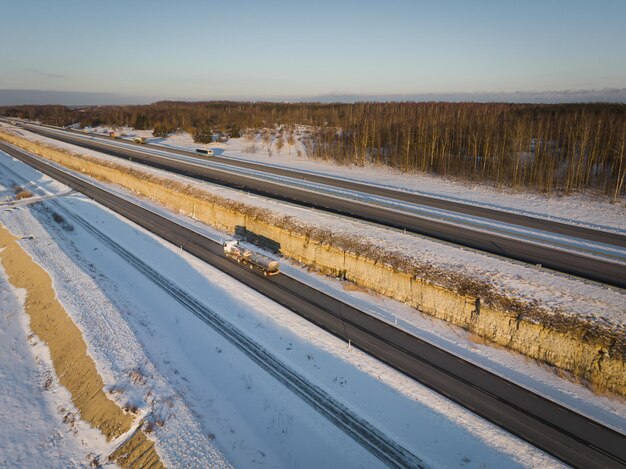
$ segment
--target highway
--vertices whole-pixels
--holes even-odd
[[[626,439],[624,435],[504,379],[336,299],[322,293],[283,274],[268,278],[225,258],[220,245],[189,229],[92,184],[87,179],[55,167],[39,158],[0,142],[0,149],[55,179],[82,193],[164,239],[212,265],[283,306],[394,368],[570,465],[583,468],[601,468],[626,467]]]
[[[452,224],[434,218],[420,217],[401,211],[353,200],[348,197],[338,197],[277,182],[208,167],[192,162],[153,153],[147,153],[141,144],[134,147],[116,144],[112,141],[103,141],[39,126],[21,125],[28,130],[49,137],[163,170],[236,189],[292,203],[321,209],[325,211],[407,231],[493,254],[621,288],[626,288],[626,263],[557,247],[529,241],[525,239]],[[565,234],[579,233],[581,238],[612,244],[621,248],[626,247],[626,238],[617,234],[603,232],[521,216],[521,223],[549,229],[556,233]],[[457,203],[455,208],[459,210],[480,211],[485,215],[504,217],[512,217],[511,222],[520,221],[520,216]],[[394,193],[415,197],[411,194],[394,191]],[[366,185],[371,190],[379,190]]]

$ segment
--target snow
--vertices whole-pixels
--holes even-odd
[[[59,384],[54,372],[48,350],[29,329],[29,317],[24,312],[25,291],[13,288],[8,282],[6,274],[0,264],[0,423],[0,467],[30,467],[75,468],[88,466],[97,454],[101,454],[109,446],[103,436],[75,417],[77,410],[73,405],[69,393]],[[116,467],[112,463],[103,467]]]
[[[231,278],[157,238],[80,195],[72,194],[47,201],[75,225],[73,232],[65,231],[34,206],[22,206],[10,212],[0,212],[0,220],[16,234],[28,234],[34,237],[22,245],[51,274],[59,298],[84,333],[89,349],[106,383],[121,383],[121,399],[131,399],[164,418],[164,426],[155,428],[154,436],[165,460],[173,466],[199,466],[220,455],[235,466],[316,467],[320,466],[379,467],[381,463],[287,390],[225,340],[134,269],[75,221],[79,217],[106,237],[119,243],[266,348],[270,353],[345,404],[433,466],[483,465],[488,467],[517,466],[559,466],[556,461],[492,425],[326,333]],[[0,155],[0,178],[20,176],[59,193],[68,189],[49,184],[49,179],[15,160]],[[189,463],[186,453],[201,459]]]

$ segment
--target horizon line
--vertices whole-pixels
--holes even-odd
[[[525,91],[487,91],[407,93],[354,93],[332,92],[316,95],[278,96],[243,95],[223,97],[187,97],[138,95],[101,91],[70,91],[23,89],[0,89],[0,106],[41,105],[84,106],[113,105],[146,105],[162,101],[195,102],[247,102],[324,103],[389,102],[480,102],[531,104],[602,103],[626,104],[626,88],[602,88],[598,89],[535,90]]]

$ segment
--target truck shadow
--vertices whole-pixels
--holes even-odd
[[[245,226],[237,225],[235,228],[235,235],[241,239],[251,243],[262,248],[275,253],[280,253],[281,245],[277,242],[271,239],[253,232],[249,230],[247,230]]]
[[[165,137],[151,137],[146,139],[146,143],[153,144],[163,144],[167,142],[167,138]]]

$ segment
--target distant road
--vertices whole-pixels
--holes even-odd
[[[582,468],[626,468],[626,436],[502,378],[399,329],[388,323],[370,315],[283,274],[273,277],[266,277],[225,258],[221,246],[207,238],[166,218],[96,186],[84,179],[57,168],[25,152],[0,143],[0,149],[55,179],[82,193],[164,239],[203,260],[285,307],[376,358],[490,421],[571,465]]]
[[[622,288],[626,288],[626,265],[572,251],[530,242],[526,240],[444,223],[437,219],[416,217],[412,214],[357,202],[348,198],[340,198],[287,185],[209,167],[172,157],[146,152],[143,145],[129,147],[126,142],[122,145],[107,141],[33,125],[23,125],[28,130],[52,138],[79,146],[175,173],[244,191],[359,219],[412,232],[531,264],[538,264],[543,267]],[[580,233],[580,237],[626,248],[626,237],[580,227],[561,224],[463,204],[453,203],[456,209],[474,213],[489,214],[512,223],[519,221],[535,227],[548,228],[552,232],[565,234]],[[414,195],[391,191],[399,197],[414,197]],[[433,203],[449,203],[438,199],[428,199]],[[378,191],[375,187],[364,185],[365,188]],[[342,184],[348,182],[331,179]],[[189,152],[181,152],[188,156]]]

